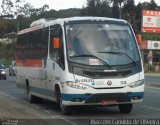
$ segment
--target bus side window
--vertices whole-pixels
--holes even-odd
[[[51,31],[50,44],[50,58],[52,59],[64,70],[65,67],[64,64],[65,66],[64,61],[64,49],[63,40],[63,36],[62,29],[60,25],[55,25],[51,27]],[[60,48],[54,48],[53,39],[55,38],[59,38],[60,42]]]

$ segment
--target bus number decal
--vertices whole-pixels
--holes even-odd
[[[76,82],[94,82],[94,79],[76,79]]]

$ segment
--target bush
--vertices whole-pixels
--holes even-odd
[[[0,46],[0,61],[7,67],[9,67],[10,66],[12,61],[15,60],[15,53],[16,47],[16,43],[5,44],[1,43]]]

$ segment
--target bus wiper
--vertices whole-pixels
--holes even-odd
[[[71,56],[71,58],[80,57],[93,57],[101,61],[101,63],[102,63],[108,67],[109,68],[110,68],[112,67],[100,58],[94,55],[88,55],[90,54],[86,55],[88,54],[83,54],[81,55]]]
[[[101,51],[97,53],[108,53],[115,54],[124,55],[131,60],[134,64],[135,66],[136,64],[136,62],[127,54],[123,52],[116,52],[112,51],[106,52]]]

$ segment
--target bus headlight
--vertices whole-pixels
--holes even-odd
[[[132,88],[133,88],[143,85],[145,83],[144,80],[145,79],[134,82],[129,85],[128,86]]]
[[[4,75],[6,74],[5,71],[2,71],[1,74]]]
[[[84,90],[89,88],[89,86],[87,86],[87,85],[76,82],[72,82],[68,81],[67,84],[68,86],[74,88],[79,89],[83,89]]]

